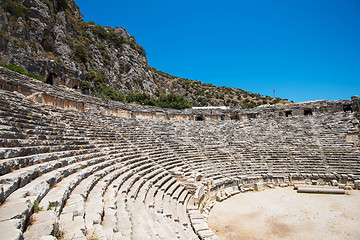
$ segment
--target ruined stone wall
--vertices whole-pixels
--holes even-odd
[[[4,68],[0,67],[0,89],[11,91],[17,91],[35,102],[47,104],[67,109],[77,110],[83,112],[91,109],[95,109],[105,114],[133,118],[160,120],[191,121],[212,121],[235,120],[280,118],[307,115],[317,115],[326,113],[345,112],[349,111],[354,112],[359,112],[360,106],[359,99],[355,96],[350,100],[326,101],[318,101],[285,105],[278,106],[270,105],[266,105],[251,109],[186,109],[182,110],[170,109],[165,109],[157,107],[136,105],[134,104],[121,103],[97,98],[82,94],[75,90],[63,87],[49,85],[37,80],[16,73]]]

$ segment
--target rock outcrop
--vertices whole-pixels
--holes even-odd
[[[278,102],[282,100],[247,92],[243,90],[225,87],[219,87],[209,84],[176,77],[157,70],[148,65],[145,51],[136,41],[134,37],[127,33],[126,29],[118,27],[114,28],[100,26],[92,22],[84,22],[78,7],[74,0],[5,0],[0,2],[0,62],[21,66],[29,72],[35,73],[43,77],[45,83],[56,85],[61,85],[80,90],[84,93],[102,96],[105,90],[113,90],[123,93],[131,92],[146,93],[154,97],[170,93],[181,95],[196,105],[205,106],[211,105],[216,106],[249,107]]]
[[[22,65],[26,70],[42,75],[47,83],[58,85],[65,85],[72,88],[80,88],[81,81],[87,81],[87,74],[92,71],[101,73],[106,79],[106,84],[119,90],[136,91],[141,90],[148,93],[153,93],[157,88],[153,73],[147,64],[145,52],[136,42],[134,37],[128,34],[124,28],[105,28],[94,23],[85,23],[77,5],[73,0],[65,1],[51,1],[27,0],[18,2],[12,1],[3,1],[0,13],[0,25],[2,41],[0,43],[0,57],[4,60],[15,65]],[[22,10],[24,14],[19,16],[10,9],[14,9],[18,11]]]

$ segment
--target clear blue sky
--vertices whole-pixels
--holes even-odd
[[[147,0],[127,1],[104,0],[100,1],[90,0],[76,0],[86,21],[91,21],[104,26],[123,27],[136,38],[138,43],[145,48],[150,66],[177,76],[222,86],[234,87],[265,95],[273,96],[273,85],[276,90],[276,96],[299,102],[323,99],[327,100],[348,99],[353,95],[360,95],[360,0],[236,0],[232,1],[228,0],[171,0],[151,1]]]

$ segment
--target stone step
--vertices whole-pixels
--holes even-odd
[[[108,153],[108,156],[113,156],[115,152],[107,152],[103,153],[93,153],[81,155],[70,157],[60,158],[59,160],[55,160],[48,162],[42,163],[27,167],[23,168],[0,177],[0,181],[3,191],[3,197],[2,202],[13,192],[17,189],[22,187],[26,185],[27,183],[41,175],[54,171],[55,169],[59,169],[58,171],[61,175],[63,170],[60,168],[70,165],[68,168],[71,168],[71,164],[75,164],[77,162],[85,161],[91,159],[97,159],[99,160],[103,158],[106,153]],[[77,170],[78,168],[74,169]]]
[[[65,204],[74,188],[83,180],[90,176],[92,174],[102,169],[112,165],[116,163],[121,162],[124,157],[114,158],[106,157],[106,159],[104,158],[93,159],[75,164],[75,165],[66,167],[59,172],[53,171],[49,174],[53,174],[57,173],[58,183],[49,191],[49,185],[47,195],[44,194],[42,199],[39,199],[39,208],[43,210],[38,213],[34,213],[34,217],[35,219],[39,218],[42,223],[47,222],[47,226],[52,226],[57,220],[57,218],[60,214]],[[41,177],[32,182],[30,183],[36,182],[41,180]],[[44,212],[46,212],[48,216],[44,217]],[[42,175],[42,177],[46,176],[48,174]],[[52,212],[55,214],[48,214]],[[18,191],[14,192],[17,193]]]

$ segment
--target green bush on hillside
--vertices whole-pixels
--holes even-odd
[[[106,83],[108,80],[108,79],[104,74],[96,72],[92,70],[86,76],[86,80],[94,83],[95,87],[96,88],[100,89],[101,87],[105,87]]]
[[[109,99],[116,101],[123,102],[124,102],[125,98],[124,95],[117,91],[109,87],[105,87],[101,88],[101,91],[103,95]]]
[[[57,10],[60,11],[64,11],[68,9],[70,9],[70,7],[67,0],[56,0],[57,6]]]
[[[42,81],[45,79],[41,76],[31,72],[28,72],[23,68],[22,67],[10,64],[6,64],[8,65],[5,65],[5,69],[6,68],[13,71],[17,72],[23,75],[28,76],[35,79]]]
[[[8,12],[10,13],[12,17],[16,18],[16,19],[20,17],[27,19],[29,11],[27,7],[26,7],[22,4],[14,1],[8,0],[7,0],[3,3],[5,3],[3,6],[4,11]]]
[[[74,51],[73,53],[75,61],[81,63],[86,63],[88,60],[88,51],[86,47],[82,44],[77,44],[75,45],[74,46]]]

